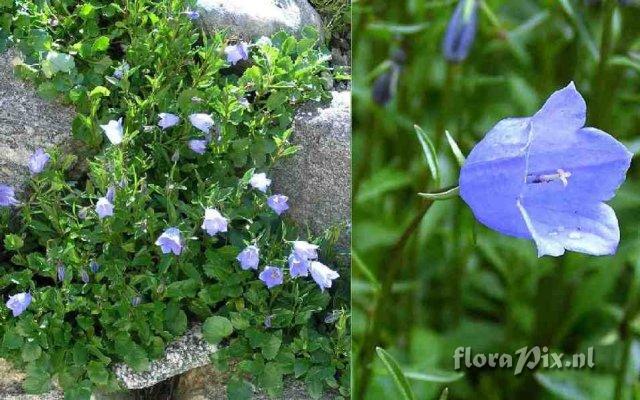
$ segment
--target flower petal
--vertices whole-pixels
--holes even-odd
[[[600,130],[593,128],[584,128],[572,134],[567,134],[560,143],[556,143],[552,146],[544,141],[539,142],[537,138],[533,139],[529,152],[527,173],[529,177],[543,176],[556,173],[560,171],[567,174],[566,181],[558,179],[526,185],[522,196],[527,199],[539,199],[543,198],[558,204],[581,204],[585,202],[595,202],[607,201],[613,197],[618,187],[624,182],[626,173],[631,163],[632,154],[623,145],[610,135]]]
[[[516,206],[516,201],[521,192],[525,174],[525,152],[529,141],[530,125],[530,118],[511,118],[500,121],[470,153],[460,172],[460,194],[464,201],[469,205],[477,219],[485,225],[502,233],[518,237],[530,238],[531,236]],[[522,180],[514,179],[514,176],[523,176]]]
[[[572,81],[568,86],[553,93],[548,99],[543,106],[532,118],[532,125],[534,133],[534,139],[544,141],[548,140],[555,144],[558,140],[562,140],[568,132],[576,131],[584,126],[586,119],[586,104],[580,93],[576,89],[575,85]]]
[[[617,219],[612,208],[603,202],[592,205],[583,204],[579,207],[562,209],[555,209],[541,202],[530,202],[524,203],[518,200],[517,205],[537,246],[539,258],[544,255],[559,256],[564,254],[565,249],[592,255],[611,255],[615,253],[619,242],[620,236]]]

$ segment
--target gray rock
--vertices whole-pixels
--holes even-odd
[[[305,0],[198,0],[197,9],[200,14],[199,21],[208,32],[213,33],[225,29],[231,34],[240,38],[248,40],[263,36],[269,36],[279,31],[284,30],[299,36],[305,26],[311,25],[316,28],[318,32],[322,32],[322,19],[312,6]]]
[[[351,117],[350,92],[332,92],[332,101],[328,104],[312,102],[301,107],[296,113],[291,143],[302,147],[295,155],[284,160],[272,173],[275,191],[289,196],[289,215],[297,222],[308,226],[314,234],[319,234],[326,229],[336,225],[349,223],[351,206]],[[349,241],[348,235],[343,235],[339,243],[347,249]]]
[[[34,88],[14,75],[14,65],[20,62],[19,52],[10,50],[0,55],[0,183],[19,186],[23,183],[28,173],[27,165],[29,157],[36,148],[41,147],[45,148],[70,141],[71,135],[71,125],[75,115],[72,109],[53,102],[49,102],[39,97]]]
[[[210,360],[209,356],[217,351],[217,347],[209,344],[203,339],[200,326],[195,326],[182,337],[167,347],[165,351],[165,356],[158,360],[151,362],[149,370],[142,373],[136,373],[128,366],[124,364],[116,365],[115,370],[116,375],[126,388],[131,389],[138,389],[150,387],[162,381],[190,370],[196,368],[209,364]]]

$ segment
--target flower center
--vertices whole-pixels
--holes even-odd
[[[526,183],[533,184],[543,183],[547,183],[555,181],[561,181],[565,188],[568,184],[568,178],[573,175],[569,172],[562,169],[557,169],[556,173],[546,174],[530,174],[527,176]]]

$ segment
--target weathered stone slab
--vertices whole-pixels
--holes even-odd
[[[20,80],[14,73],[14,65],[20,62],[19,52],[10,50],[0,55],[0,183],[19,186],[23,183],[28,173],[27,165],[29,157],[36,148],[41,147],[45,148],[71,140],[71,125],[75,115],[73,109],[59,104],[42,99],[31,85]]]
[[[250,40],[257,37],[269,36],[283,30],[299,36],[304,27],[311,25],[316,28],[318,32],[322,32],[322,21],[320,16],[314,8],[305,0],[197,0],[197,10],[200,15],[199,21],[208,32],[213,33],[226,29],[229,33],[245,40]]]
[[[127,389],[138,389],[150,387],[162,381],[190,370],[196,368],[209,364],[210,360],[209,356],[217,351],[217,347],[209,344],[203,339],[200,326],[196,326],[190,330],[182,337],[170,345],[166,348],[164,357],[151,363],[148,371],[141,373],[134,372],[130,367],[125,364],[116,365],[115,370],[116,375]]]
[[[332,92],[332,101],[327,104],[312,102],[301,107],[296,113],[292,137],[292,143],[302,147],[294,156],[288,158],[275,168],[273,172],[274,190],[288,196],[290,207],[289,214],[297,222],[309,226],[313,233],[319,234],[329,227],[350,222],[351,198],[351,114],[350,91]],[[343,247],[348,248],[348,235],[344,235],[341,241]]]

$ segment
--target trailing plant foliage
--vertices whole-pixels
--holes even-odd
[[[306,381],[311,397],[319,397],[329,386],[347,397],[349,338],[347,305],[348,287],[338,279],[335,289],[319,288],[310,277],[292,277],[285,265],[299,234],[266,203],[268,195],[250,185],[251,177],[298,150],[288,142],[294,109],[299,102],[328,98],[322,73],[328,72],[326,52],[317,48],[318,34],[308,29],[300,40],[283,33],[249,46],[248,59],[232,65],[224,54],[230,40],[222,33],[206,37],[189,18],[189,5],[182,1],[46,1],[0,1],[0,47],[17,47],[25,59],[16,68],[20,76],[34,83],[41,95],[73,104],[78,114],[73,123],[73,137],[84,144],[84,153],[79,158],[54,149],[45,149],[50,158],[41,172],[35,173],[15,209],[1,208],[0,292],[4,298],[23,291],[33,297],[25,311],[15,318],[8,307],[0,306],[0,355],[28,372],[24,388],[29,394],[47,391],[55,377],[69,399],[87,399],[95,389],[110,391],[119,389],[111,366],[123,361],[137,371],[145,371],[151,360],[161,356],[167,344],[187,331],[191,321],[202,321],[205,340],[222,345],[215,358],[221,367],[236,365],[234,377],[229,384],[230,397],[243,398],[250,394],[249,378],[275,396],[281,393],[286,374]],[[260,270],[270,264],[284,270],[284,283],[269,289],[253,269],[242,269],[236,257],[250,243],[260,248]],[[168,227],[178,228],[182,236],[180,255],[164,254],[155,242]],[[228,220],[228,230],[209,236],[201,227],[206,208],[215,208]],[[110,144],[101,126],[122,119],[123,142]],[[316,240],[323,262],[333,259],[334,231]],[[208,135],[189,122],[189,115],[207,113],[215,123]],[[170,113],[181,118],[176,125],[163,129],[157,125],[160,113]],[[207,149],[201,155],[190,148],[189,140],[205,140]],[[100,198],[108,198],[114,212],[99,208]],[[349,274],[336,260],[331,266],[345,278]]]

